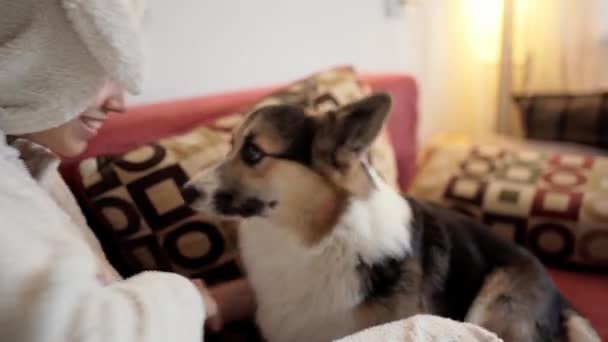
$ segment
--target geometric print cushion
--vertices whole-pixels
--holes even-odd
[[[608,270],[608,158],[524,149],[494,145],[479,145],[464,143],[437,146],[428,153],[409,192],[413,196],[459,211],[484,223],[502,237],[527,247],[544,262],[553,266],[572,267],[600,270]]]
[[[161,140],[153,144],[140,147],[119,156],[106,156],[87,159],[80,164],[80,172],[88,201],[96,212],[101,214],[108,224],[115,241],[114,248],[119,250],[124,264],[128,265],[128,273],[132,274],[147,270],[172,271],[188,277],[201,277],[211,284],[237,278],[241,275],[236,262],[236,248],[235,227],[211,219],[195,212],[185,205],[179,189],[198,171],[220,160],[229,151],[231,129],[242,121],[243,117],[238,115],[226,119],[208,127],[200,127],[182,135]]]

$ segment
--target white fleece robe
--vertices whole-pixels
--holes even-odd
[[[105,285],[100,279],[100,273],[112,269],[103,255],[98,243],[84,221],[75,201],[58,174],[57,165],[42,148],[26,143],[19,147],[28,151],[27,168],[16,149],[7,144],[5,135],[0,131],[0,342],[149,342],[171,341],[182,342],[201,342],[203,338],[203,325],[205,313],[201,296],[189,280],[179,275],[160,272],[146,272],[124,280],[120,279]]]

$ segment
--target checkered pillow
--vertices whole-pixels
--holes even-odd
[[[230,130],[244,119],[242,115],[235,115],[208,127],[197,128],[183,135],[161,140],[156,143],[140,147],[122,155],[93,158],[83,161],[80,167],[82,181],[94,210],[101,213],[109,225],[110,229],[130,273],[136,273],[145,270],[160,270],[177,272],[189,277],[203,277],[211,284],[240,277],[240,273],[235,261],[236,250],[235,227],[220,223],[193,211],[185,205],[179,190],[192,176],[203,168],[221,160],[230,148]]]
[[[502,237],[514,241],[527,247],[544,261],[552,265],[585,267],[597,269],[608,269],[608,158],[544,152],[529,150],[506,148],[494,145],[451,144],[434,148],[429,154],[420,169],[419,174],[410,190],[411,195],[455,209],[486,223]]]
[[[198,128],[186,134],[161,140],[155,143],[135,149],[119,156],[103,156],[86,160],[81,164],[80,171],[83,183],[92,211],[96,212],[109,224],[102,229],[110,230],[116,241],[112,249],[119,250],[130,274],[146,270],[163,270],[176,272],[189,277],[201,277],[211,284],[238,277],[240,273],[236,263],[236,228],[221,224],[193,211],[185,205],[178,189],[200,170],[222,159],[229,149],[230,134],[244,119],[246,113],[237,113],[218,121],[210,126]],[[260,100],[253,108],[274,103],[288,103],[302,106],[312,115],[322,115],[327,111],[364,97],[370,91],[360,83],[354,70],[350,68],[335,68],[293,83],[282,90]],[[390,183],[396,186],[397,178],[395,155],[385,133],[375,142],[370,153],[370,161]]]

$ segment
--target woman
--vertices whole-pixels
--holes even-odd
[[[138,25],[143,11],[139,0],[0,0],[0,113],[0,317],[0,341],[77,341],[140,342],[163,341],[198,342],[202,341],[204,316],[214,316],[217,309],[200,280],[191,281],[176,274],[157,272],[147,272],[122,280],[107,261],[96,239],[88,227],[71,194],[57,173],[58,155],[75,156],[84,151],[88,139],[96,134],[110,112],[124,112],[123,89],[136,93],[142,83],[142,64]],[[220,296],[230,296],[230,289],[223,289]],[[243,288],[243,283],[232,288]]]

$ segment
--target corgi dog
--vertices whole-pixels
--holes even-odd
[[[594,330],[561,296],[541,263],[525,249],[495,236],[489,228],[463,215],[402,196],[379,176],[366,161],[366,151],[382,130],[391,107],[391,99],[386,93],[372,95],[319,117],[307,115],[301,107],[285,105],[271,105],[253,111],[235,133],[231,152],[221,163],[196,175],[183,188],[184,199],[196,210],[230,220],[240,220],[239,239],[242,261],[256,296],[258,306],[256,320],[264,337],[271,342],[313,342],[330,341],[376,325],[406,318],[419,313],[433,314],[479,325],[495,333],[506,342],[547,341],[601,341]]]

